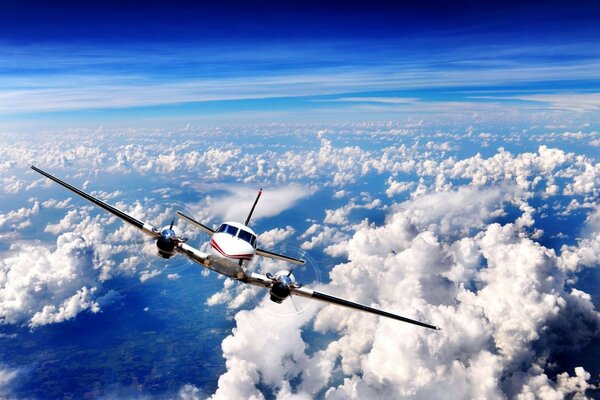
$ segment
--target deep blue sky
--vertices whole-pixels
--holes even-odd
[[[42,42],[98,42],[122,44],[129,42],[181,42],[192,43],[273,41],[284,39],[326,38],[377,39],[401,38],[408,35],[417,37],[473,35],[473,40],[484,40],[488,37],[525,40],[546,38],[549,42],[559,37],[579,38],[598,35],[597,21],[600,16],[600,7],[596,1],[547,1],[533,2],[511,1],[411,1],[351,1],[339,2],[317,1],[293,2],[268,1],[206,2],[174,1],[25,1],[6,1],[0,6],[1,16],[0,35],[4,41],[22,44]]]
[[[544,110],[595,112],[600,104],[597,96],[600,86],[600,5],[596,2],[391,2],[231,2],[221,3],[104,1],[68,2],[34,1],[12,1],[0,3],[0,115],[4,116],[0,128],[22,130],[40,126],[62,128],[115,123],[150,126],[159,121],[178,124],[198,120],[260,119],[329,120],[394,118],[419,112],[436,113],[484,113],[515,112],[525,115]],[[564,99],[564,94],[584,96]]]

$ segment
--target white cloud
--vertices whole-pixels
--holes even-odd
[[[85,310],[89,310],[94,313],[100,311],[100,305],[93,299],[93,295],[97,288],[88,289],[87,287],[83,287],[70,297],[66,299],[57,307],[52,304],[44,306],[42,310],[35,313],[32,317],[29,326],[33,328],[43,325],[60,322],[74,318],[76,315]]]
[[[541,399],[546,400],[570,398],[577,399],[587,399],[586,390],[597,388],[597,386],[589,383],[590,375],[581,367],[575,367],[575,376],[571,376],[566,372],[557,375],[556,381],[550,380],[548,376],[543,373],[543,369],[538,366],[533,367],[535,373],[527,379],[521,392],[516,398],[518,400],[526,400]]]
[[[545,94],[529,95],[514,97],[513,98],[521,100],[541,102],[550,104],[551,108],[557,110],[563,110],[580,112],[593,111],[600,109],[600,93],[566,93],[564,94]]]
[[[347,204],[326,214],[324,226],[314,222],[300,237],[302,248],[348,259],[333,269],[330,283],[317,289],[442,325],[443,332],[430,332],[337,307],[317,305],[297,321],[290,303],[279,306],[266,301],[237,320],[237,326],[223,346],[228,372],[222,377],[216,397],[261,397],[260,385],[268,385],[279,398],[324,396],[330,398],[438,398],[509,398],[580,393],[589,380],[584,370],[571,375],[546,373],[548,355],[558,349],[579,349],[597,336],[598,317],[590,294],[564,286],[575,271],[598,264],[598,167],[593,159],[543,145],[536,152],[515,154],[501,149],[490,157],[442,158],[433,144],[427,151],[428,135],[376,124],[361,126],[363,138],[398,140],[406,134],[405,144],[376,149],[338,143],[352,142],[345,126],[333,126],[318,135],[335,138],[321,140],[314,149],[249,150],[233,144],[198,151],[205,138],[182,140],[167,150],[152,143],[162,132],[142,132],[147,144],[120,145],[84,145],[32,143],[31,148],[1,146],[0,155],[16,166],[37,158],[68,171],[85,166],[88,158],[99,167],[74,179],[89,180],[109,168],[122,174],[182,174],[185,178],[177,188],[147,192],[164,197],[189,188],[194,177],[205,176],[208,187],[224,179],[240,183],[271,182],[276,196],[269,200],[269,186],[257,208],[257,218],[279,214],[315,190],[315,185],[334,186],[335,198],[347,198]],[[144,280],[160,273],[160,269],[145,262],[156,255],[155,243],[139,244],[139,236],[132,228],[112,228],[115,218],[102,214],[91,218],[88,207],[76,207],[59,220],[48,223],[45,230],[80,244],[87,255],[38,244],[20,242],[19,232],[0,233],[0,237],[15,243],[0,261],[0,316],[4,322],[35,326],[69,319],[81,312],[94,312],[115,297],[103,293],[102,283],[120,273]],[[562,247],[560,258],[532,237],[539,211],[530,196],[543,196],[559,216],[592,210],[577,245]],[[348,194],[374,174],[387,181],[388,196],[412,190],[411,200],[395,205],[382,226],[349,224],[351,210],[359,207],[384,209],[385,205],[364,194],[351,199]],[[246,186],[195,205],[202,217],[244,219],[257,192]],[[210,297],[208,304],[226,304],[229,310],[239,309],[255,296],[262,300],[267,291],[255,292],[225,279],[224,289]],[[131,204],[118,203],[121,208],[146,221],[168,221],[174,212],[147,199]],[[335,339],[315,353],[301,337],[314,317],[317,331],[331,330]],[[36,204],[0,215],[3,226],[18,229],[36,214]],[[293,227],[265,232],[260,244],[271,245],[293,235]],[[520,216],[504,226],[489,224],[503,215],[507,205]],[[581,140],[593,137],[574,132],[530,139]],[[271,352],[263,362],[256,350],[242,353],[260,335],[258,345]],[[202,397],[192,385],[182,388],[181,396]],[[434,143],[454,142],[453,134],[440,132]],[[254,266],[265,271],[277,271],[278,265],[262,261]],[[69,263],[84,263],[80,276],[72,276]],[[41,208],[69,205],[65,202],[40,200]],[[456,138],[481,140],[473,129]],[[567,196],[566,206],[553,196]],[[416,175],[420,178],[418,185],[407,180]],[[249,322],[263,323],[258,329]],[[300,180],[304,186],[289,184]],[[517,134],[513,140],[526,140]]]
[[[387,180],[388,186],[386,190],[386,195],[390,198],[398,194],[411,190],[415,186],[415,182],[402,182],[394,181],[391,177]]]
[[[295,229],[290,226],[286,226],[285,229],[279,228],[275,228],[265,232],[261,233],[258,237],[258,242],[260,247],[267,249],[271,249],[278,244],[286,240],[296,233]]]
[[[10,251],[0,263],[0,319],[2,323],[21,324],[25,323],[32,327],[70,319],[87,308],[94,312],[100,308],[95,301],[97,266],[100,257],[92,243],[74,233],[66,233],[58,237],[54,252],[45,246],[27,243],[13,244]]]
[[[43,208],[60,208],[58,209],[67,208],[70,204],[72,199],[73,198],[69,197],[64,200],[60,201],[61,200],[51,199],[47,200],[42,203]]]
[[[20,370],[18,369],[7,368],[5,365],[0,364],[0,395],[4,398],[11,398],[15,396],[11,394],[11,389],[12,385],[20,373]]]
[[[574,246],[563,245],[561,249],[561,266],[567,270],[576,271],[584,267],[592,267],[600,265],[600,206],[596,206],[586,219],[586,225],[584,229],[585,236],[578,240],[578,244]]]
[[[420,399],[441,398],[509,398],[552,390],[564,395],[582,393],[589,385],[589,376],[580,368],[574,378],[564,374],[552,381],[544,374],[545,362],[552,351],[562,346],[580,346],[597,333],[600,319],[587,293],[567,291],[565,275],[554,252],[529,239],[516,224],[489,224],[489,219],[501,212],[505,203],[522,201],[522,191],[510,186],[488,188],[461,187],[454,191],[429,194],[397,206],[381,228],[362,224],[347,242],[348,262],[336,266],[330,273],[331,282],[318,290],[443,326],[443,331],[436,332],[330,305],[319,310],[314,323],[318,331],[334,330],[339,335],[326,348],[309,356],[300,334],[302,327],[314,315],[269,321],[268,307],[277,307],[266,299],[256,309],[237,313],[235,331],[222,343],[228,369],[221,377],[215,398],[241,398],[262,395],[257,388],[260,382],[283,396],[313,397],[324,390],[326,399],[369,398]],[[332,371],[338,364],[344,379],[341,383],[331,381]],[[269,352],[254,354],[247,343],[258,349],[269,347]],[[573,327],[570,335],[560,334],[561,326]],[[287,382],[299,379],[294,392]],[[560,344],[553,339],[553,331],[564,343]],[[322,227],[308,228],[313,235]],[[548,346],[535,347],[540,341]]]
[[[19,180],[16,176],[12,176],[7,178],[3,177],[1,178],[2,182],[1,186],[2,186],[3,191],[10,194],[15,194],[19,192],[24,186],[23,180]]]
[[[345,102],[368,102],[379,103],[400,104],[412,104],[418,102],[418,98],[410,98],[388,97],[345,97],[341,98],[338,98],[334,101]]]
[[[10,227],[16,227],[20,223],[22,223],[25,219],[38,214],[40,209],[39,201],[35,201],[33,206],[31,208],[27,208],[23,207],[15,211],[11,211],[5,214],[0,214],[0,228],[4,227],[3,226],[11,224]]]
[[[249,212],[257,193],[254,189],[243,187],[232,189],[226,196],[212,197],[208,197],[204,204],[196,206],[203,209],[212,216],[219,217],[225,220],[244,222]],[[275,216],[289,208],[294,206],[298,201],[312,194],[312,190],[304,186],[296,185],[290,185],[282,187],[275,187],[265,189],[252,217],[255,220],[262,218]]]
[[[161,271],[157,270],[144,270],[140,272],[139,279],[142,283],[157,276],[161,275]]]
[[[187,384],[180,388],[178,395],[179,400],[202,400],[206,399],[206,397],[199,388],[191,384]]]
[[[520,196],[520,191],[511,185],[481,188],[463,186],[454,191],[447,191],[423,195],[414,200],[398,204],[393,207],[404,218],[408,219],[420,229],[424,229],[444,235],[459,236],[466,236],[472,229],[480,229],[491,219],[504,214],[504,205]]]

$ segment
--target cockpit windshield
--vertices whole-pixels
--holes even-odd
[[[254,247],[255,246],[256,238],[254,235],[249,232],[242,230],[240,230],[239,235],[238,237],[243,240],[249,243]]]
[[[223,232],[239,238],[249,243],[254,247],[256,246],[256,236],[249,232],[227,224],[223,224],[215,231],[218,233]]]

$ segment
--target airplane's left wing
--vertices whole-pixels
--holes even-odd
[[[441,330],[440,327],[423,322],[401,316],[393,313],[350,301],[344,299],[303,287],[295,281],[291,273],[274,275],[268,274],[265,275],[252,272],[248,272],[243,280],[243,282],[269,289],[271,296],[271,300],[281,303],[285,298],[293,295],[316,300],[349,308],[368,313],[388,318],[435,330]]]
[[[190,217],[186,215],[179,211],[175,213],[180,217],[199,228],[206,233],[206,234],[211,235],[215,233],[214,229],[213,229]]]
[[[303,287],[291,287],[291,294],[307,298],[311,298],[317,300],[365,312],[393,319],[427,328],[437,330],[441,330],[441,328],[433,325],[408,318],[361,304],[353,302],[340,298]]]
[[[155,238],[160,237],[160,232],[151,225],[143,222],[131,216],[109,204],[104,202],[93,196],[69,184],[46,172],[32,165],[31,168],[35,171],[41,174],[68,189],[71,191],[121,219],[146,234]]]
[[[257,248],[254,254],[265,257],[284,261],[300,265],[304,265],[306,261],[302,259],[298,259],[277,253],[270,251],[258,248]]]

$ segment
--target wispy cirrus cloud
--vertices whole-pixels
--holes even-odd
[[[557,110],[564,110],[580,112],[595,111],[600,109],[600,92],[596,93],[567,93],[547,94],[529,95],[512,97],[513,99],[537,102],[545,103],[549,104],[550,108]]]
[[[549,103],[551,108],[563,110],[592,111],[598,109],[598,96],[593,94],[581,95],[576,93],[590,88],[600,77],[600,57],[591,50],[576,48],[585,55],[571,59],[553,59],[552,55],[561,50],[560,46],[538,48],[495,46],[488,49],[471,47],[464,44],[450,51],[436,51],[431,54],[414,48],[406,55],[398,54],[396,43],[368,44],[353,50],[347,43],[337,42],[318,44],[306,42],[291,47],[280,44],[200,48],[157,46],[153,48],[135,47],[111,49],[102,47],[77,49],[64,46],[41,46],[20,48],[0,47],[0,114],[6,115],[171,106],[183,104],[274,99],[286,99],[285,107],[305,107],[315,110],[327,107],[315,100],[335,101],[339,108],[357,102],[364,106],[431,106],[431,102],[455,102],[463,108],[470,107],[469,103],[490,103],[489,99],[456,97],[456,90],[475,92],[486,90],[492,97],[506,89],[512,89],[511,97],[496,97],[497,101],[518,100]],[[520,95],[534,88],[549,95]],[[558,89],[565,91],[565,85],[574,95],[557,94]],[[378,110],[361,107],[365,113]],[[529,49],[536,57],[526,57]],[[387,96],[380,93],[406,93]],[[269,107],[261,103],[262,111]]]

